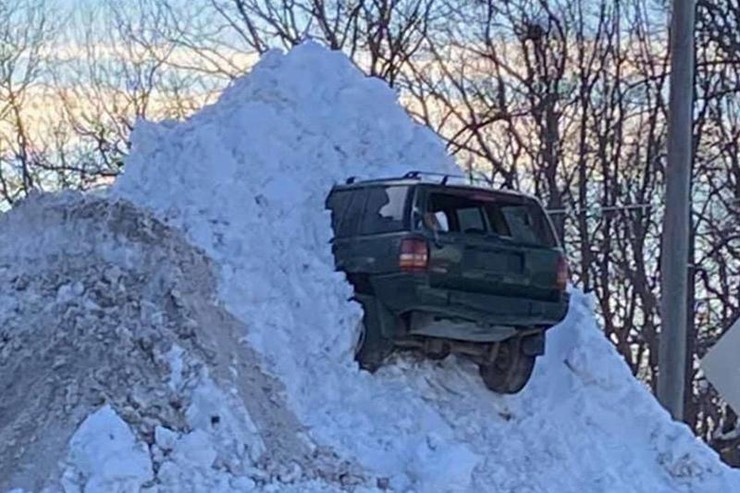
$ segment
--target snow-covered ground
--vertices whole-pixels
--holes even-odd
[[[75,327],[91,354],[116,345],[118,336],[129,342],[105,364],[122,383],[84,387],[92,399],[76,399],[73,413],[53,413],[41,440],[49,440],[43,474],[35,469],[33,443],[8,413],[50,414],[9,378],[0,381],[19,393],[12,408],[0,403],[0,440],[8,436],[29,446],[26,456],[5,450],[18,470],[0,466],[0,487],[38,488],[36,481],[61,474],[66,491],[343,491],[449,492],[740,491],[740,474],[728,468],[684,426],[674,423],[626,367],[596,325],[590,298],[574,290],[569,317],[549,334],[547,351],[527,388],[516,396],[498,396],[485,389],[470,361],[453,358],[440,362],[420,361],[409,355],[399,356],[375,375],[359,371],[352,358],[353,335],[361,313],[342,274],[335,273],[329,243],[331,228],[324,201],[332,184],[351,176],[390,176],[413,169],[452,170],[453,166],[437,136],[411,121],[384,83],[364,77],[345,57],[308,42],[285,55],[270,51],[248,76],[236,81],[217,102],[185,122],[139,123],[125,173],[103,197],[62,196],[31,199],[0,222],[0,271],[10,281],[37,267],[45,274],[22,290],[0,284],[0,321],[15,320],[1,329],[0,372],[43,368],[13,354],[18,334],[36,334],[42,341]],[[112,264],[118,267],[125,295],[101,316],[93,287]],[[71,302],[83,319],[100,316],[108,325],[51,323],[68,310]],[[112,218],[121,206],[133,217],[123,234]],[[52,355],[64,349],[41,342],[32,348]],[[74,376],[97,371],[93,357]],[[35,374],[21,381],[26,388],[41,378]],[[70,248],[83,264],[69,265]],[[102,210],[87,216],[66,211]],[[145,318],[140,305],[152,305]],[[62,338],[74,347],[74,336]]]

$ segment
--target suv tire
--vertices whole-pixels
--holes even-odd
[[[496,358],[492,363],[479,365],[479,372],[487,388],[497,393],[514,394],[522,390],[531,377],[535,365],[536,355],[528,355],[521,351],[519,340],[512,339],[503,343]]]
[[[382,335],[378,329],[379,323],[373,323],[368,321],[377,319],[375,297],[368,297],[368,299],[361,301],[364,313],[363,318],[358,322],[357,339],[355,349],[355,359],[359,364],[360,368],[373,374],[380,367],[387,356],[389,356],[393,348],[393,343]]]

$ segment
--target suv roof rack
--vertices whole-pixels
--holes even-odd
[[[356,176],[351,176],[346,179],[345,184],[350,185],[355,183],[378,182],[392,180],[421,180],[425,177],[436,177],[440,178],[439,183],[444,186],[452,179],[460,180],[469,182],[471,185],[475,183],[482,183],[489,187],[492,185],[491,181],[484,177],[477,177],[471,174],[469,175],[461,175],[413,170],[400,177],[395,177],[379,178],[367,180],[362,180],[358,181]]]
[[[429,172],[414,170],[406,173],[402,178],[409,179],[422,179],[424,176],[441,177],[440,184],[446,185],[451,178],[465,180],[469,181],[471,184],[475,182],[482,182],[489,186],[492,185],[490,181],[484,178],[476,178],[472,173],[469,175],[461,175],[449,174],[434,172]]]

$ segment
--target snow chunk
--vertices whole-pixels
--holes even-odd
[[[153,478],[152,464],[146,446],[138,442],[128,426],[108,404],[86,418],[70,440],[70,449],[63,481],[65,493],[81,492],[90,493],[123,493],[140,490],[145,483]]]
[[[166,355],[171,371],[170,378],[168,382],[171,389],[176,390],[180,388],[183,382],[183,366],[184,364],[183,359],[184,349],[178,345],[175,344]]]
[[[186,412],[188,423],[195,432],[202,433],[196,438],[190,437],[185,439],[202,441],[207,437],[212,443],[211,447],[219,452],[224,461],[228,461],[231,468],[238,468],[241,463],[258,460],[265,451],[265,446],[260,436],[259,431],[247,412],[213,383],[204,370],[198,386],[194,389],[191,395],[191,404]],[[200,456],[204,465],[207,461],[204,457]]]

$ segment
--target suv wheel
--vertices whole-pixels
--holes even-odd
[[[486,386],[491,390],[498,393],[511,394],[517,393],[523,389],[531,377],[535,364],[536,356],[523,353],[520,347],[519,340],[512,339],[501,344],[499,351],[493,363],[479,365],[479,372]]]
[[[362,302],[364,315],[358,324],[357,336],[355,350],[355,359],[359,364],[360,368],[370,372],[374,372],[380,367],[387,356],[392,352],[393,346],[392,341],[384,338],[379,329],[379,322],[374,323],[368,323],[368,317],[371,320],[377,320],[376,307],[374,303],[369,303],[367,300]]]

